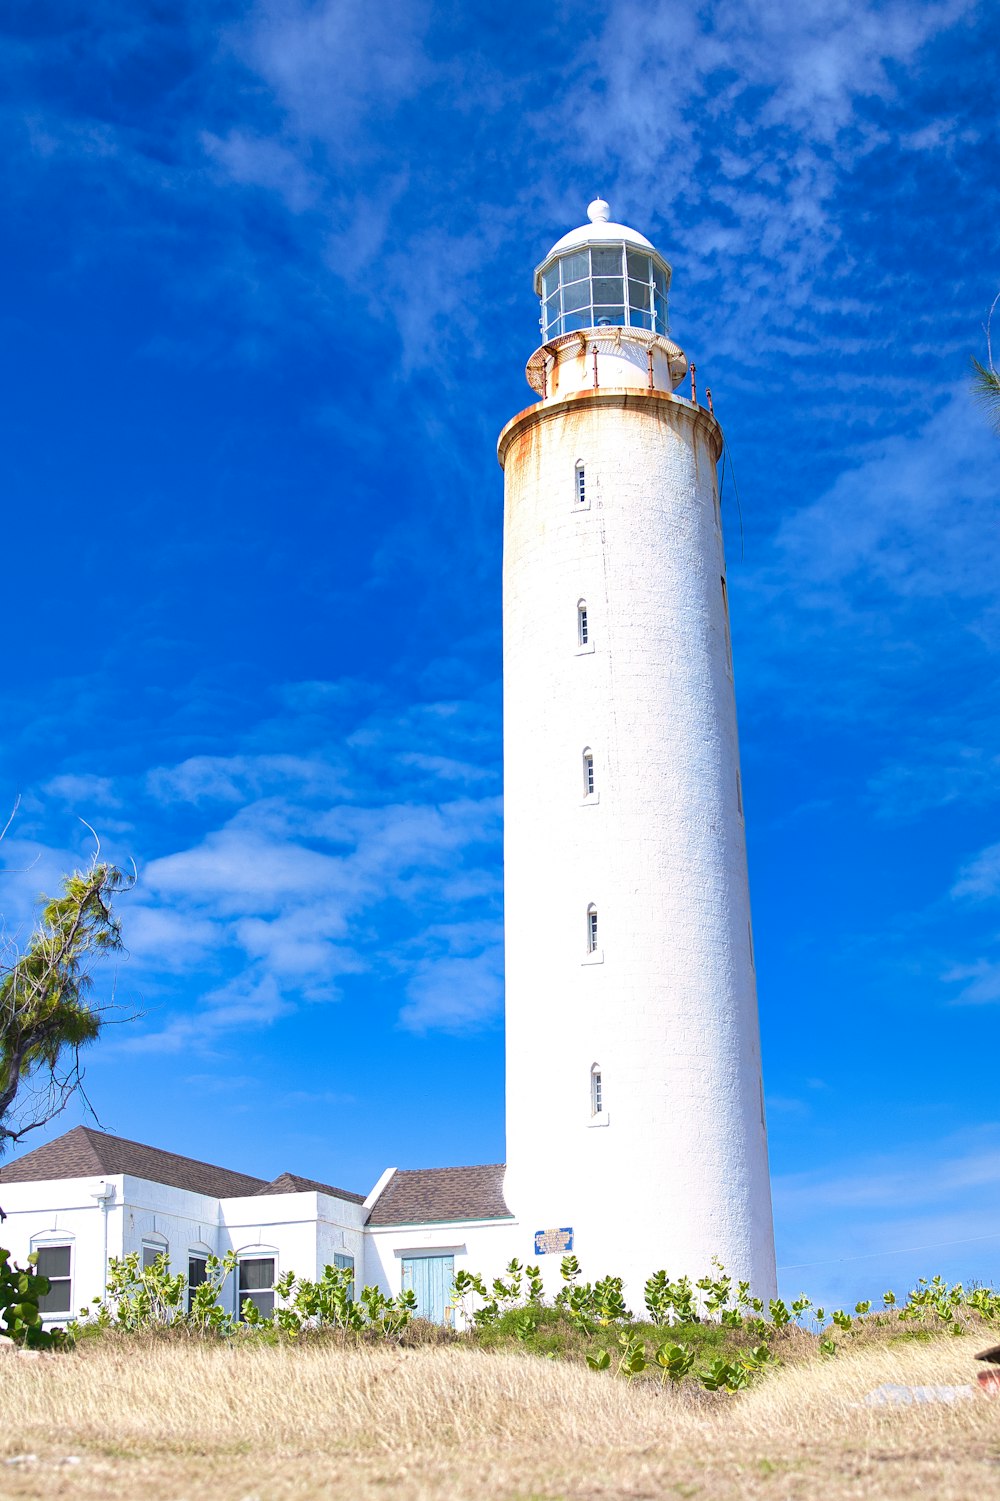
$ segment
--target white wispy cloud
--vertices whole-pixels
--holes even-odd
[[[957,898],[970,898],[976,900],[985,900],[1000,894],[1000,842],[983,849],[961,869],[952,888],[952,895]]]
[[[957,984],[962,987],[951,997],[955,1005],[971,1005],[994,1004],[1000,1002],[1000,960],[980,959],[972,963],[957,965],[943,973],[941,978],[946,983]]]

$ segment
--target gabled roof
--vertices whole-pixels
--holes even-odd
[[[361,1204],[365,1203],[365,1196],[285,1172],[256,1191],[257,1195],[266,1195],[308,1191],[324,1193],[354,1203]]]
[[[404,1225],[473,1220],[511,1218],[503,1194],[504,1163],[477,1166],[395,1171],[373,1206],[367,1220],[368,1225]]]
[[[79,1125],[62,1136],[0,1167],[0,1184],[81,1177],[110,1176],[125,1174],[217,1198],[254,1195],[268,1188],[265,1180],[209,1164]]]

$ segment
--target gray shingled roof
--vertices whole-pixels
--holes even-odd
[[[257,1190],[257,1195],[266,1195],[308,1191],[317,1192],[335,1196],[347,1201],[361,1204],[365,1203],[365,1196],[295,1175],[285,1171],[263,1187]]]
[[[367,1221],[371,1225],[405,1225],[470,1220],[511,1218],[503,1196],[504,1163],[475,1166],[396,1171],[372,1208]]]
[[[6,1183],[125,1174],[217,1198],[255,1195],[268,1187],[265,1180],[212,1165],[82,1126],[78,1126],[62,1136],[0,1167],[0,1184]]]

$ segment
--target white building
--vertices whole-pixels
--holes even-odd
[[[461,1266],[495,1275],[514,1252],[516,1232],[502,1196],[503,1164],[423,1170],[387,1170],[366,1200],[362,1195],[285,1173],[270,1182],[80,1126],[6,1165],[0,1174],[0,1205],[6,1215],[0,1239],[20,1264],[37,1251],[39,1268],[53,1283],[43,1308],[48,1324],[60,1324],[103,1292],[108,1259],[138,1253],[146,1266],[165,1251],[173,1273],[182,1272],[193,1286],[203,1278],[207,1255],[236,1251],[240,1267],[221,1289],[222,1304],[235,1314],[250,1296],[263,1314],[273,1311],[275,1282],[288,1270],[315,1279],[327,1264],[352,1268],[359,1283],[377,1285],[390,1295],[412,1286],[422,1315],[441,1321],[450,1317],[450,1290],[454,1271]]]
[[[689,369],[682,350],[666,336],[670,267],[640,233],[610,221],[607,204],[594,202],[587,224],[559,240],[536,271],[544,341],[526,365],[537,400],[503,428],[498,453],[505,473],[504,624],[507,1165],[387,1172],[367,1198],[286,1174],[269,1183],[80,1127],[0,1170],[5,1242],[17,1258],[37,1249],[54,1285],[47,1311],[54,1321],[101,1290],[107,1257],[168,1250],[173,1268],[197,1275],[207,1252],[238,1251],[241,1270],[223,1297],[270,1306],[274,1281],[288,1268],[311,1278],[336,1261],[391,1293],[412,1285],[427,1316],[446,1318],[451,1277],[460,1265],[493,1277],[511,1257],[541,1262],[554,1288],[562,1252],[574,1251],[587,1277],[623,1274],[631,1306],[641,1309],[643,1280],[657,1268],[700,1276],[716,1257],[764,1297],[775,1293],[774,1251],[726,580],[716,469],[723,440],[711,410],[677,392]]]

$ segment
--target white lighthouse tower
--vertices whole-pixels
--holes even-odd
[[[504,427],[497,451],[506,476],[503,574],[507,1109],[507,1203],[526,1234],[522,1253],[557,1275],[559,1252],[572,1248],[588,1278],[621,1273],[633,1308],[641,1308],[643,1282],[654,1270],[703,1275],[716,1257],[763,1296],[774,1296],[775,1270],[752,937],[717,466],[723,439],[711,411],[675,392],[689,369],[683,352],[666,334],[670,268],[644,236],[611,220],[600,199],[588,208],[590,222],[557,241],[535,274],[544,341],[527,363],[527,379],[539,398]]]

